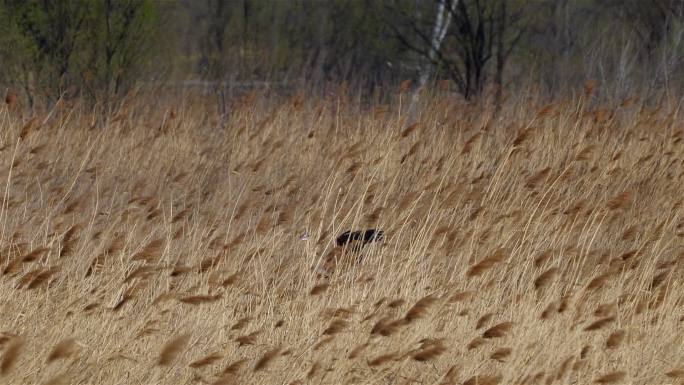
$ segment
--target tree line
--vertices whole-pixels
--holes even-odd
[[[489,90],[496,95],[532,86],[550,96],[561,95],[593,78],[608,97],[624,98],[635,92],[655,92],[681,89],[684,52],[684,2],[677,0],[309,0],[274,1],[254,0],[187,0],[167,1],[133,0],[0,0],[0,86],[14,91],[31,104],[38,100],[81,95],[100,102],[113,99],[140,85],[151,82],[175,84],[204,84],[223,106],[236,88],[263,85],[287,89],[343,82],[370,93],[391,89],[409,78],[417,89],[437,80],[466,99],[476,98]]]

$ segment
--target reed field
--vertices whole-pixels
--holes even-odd
[[[510,96],[499,109],[484,103],[468,103],[447,94],[424,95],[413,116],[408,116],[408,94],[397,94],[388,105],[370,104],[339,91],[317,98],[304,93],[285,99],[251,93],[232,103],[229,116],[220,120],[211,103],[198,97],[170,98],[134,95],[107,111],[66,100],[47,110],[30,114],[12,102],[0,106],[0,178],[3,196],[0,217],[0,384],[621,384],[684,384],[684,114],[678,101],[649,102],[635,98],[613,106],[592,102],[590,89],[585,94],[546,105],[532,95]],[[381,229],[385,237],[360,249],[335,245],[335,238],[346,230]]]

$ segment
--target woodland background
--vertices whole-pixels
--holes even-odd
[[[415,90],[432,81],[471,100],[489,90],[500,98],[503,90],[514,94],[530,88],[550,98],[569,95],[588,79],[600,86],[596,98],[619,100],[636,93],[647,98],[681,90],[684,52],[684,2],[676,0],[443,0],[372,0],[281,1],[239,0],[163,1],[139,0],[0,0],[0,84],[29,106],[82,95],[95,102],[110,101],[138,87],[152,84],[215,95],[217,106],[226,113],[231,96],[256,89],[288,95],[304,88],[322,92],[326,84],[343,82],[368,98],[386,98],[397,84],[410,79]]]

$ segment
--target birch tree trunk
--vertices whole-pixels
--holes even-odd
[[[432,70],[443,40],[448,30],[451,19],[453,9],[457,5],[459,0],[439,0],[436,14],[431,36],[430,46],[427,50],[427,57],[423,59],[419,71],[418,82],[411,97],[411,101],[409,106],[407,123],[412,124],[415,120],[416,109],[420,94],[427,84],[432,73]]]

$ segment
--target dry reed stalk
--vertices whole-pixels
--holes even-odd
[[[420,349],[416,351],[411,354],[411,358],[416,361],[423,362],[431,360],[441,355],[447,351],[446,347],[440,339],[435,341],[429,341],[428,343],[424,343]]]
[[[248,361],[247,359],[240,359],[234,362],[233,362],[227,366],[221,371],[220,376],[230,375],[234,375],[235,374],[242,368],[243,368]]]
[[[452,365],[449,369],[444,375],[439,383],[439,385],[455,385],[457,381],[458,373],[458,368],[456,365]]]
[[[606,204],[606,207],[611,210],[615,210],[627,208],[631,203],[632,199],[632,195],[629,191],[625,191],[610,198]]]
[[[597,307],[593,313],[594,316],[599,317],[604,317],[612,315],[616,313],[617,312],[617,308],[616,304],[612,303],[608,304],[602,304]]]
[[[627,228],[623,233],[621,237],[621,239],[625,241],[634,240],[637,234],[637,233],[639,226],[637,225],[632,225]]]
[[[22,289],[27,287],[30,282],[34,280],[36,276],[45,270],[42,268],[38,268],[25,273],[18,281],[16,287],[18,289]]]
[[[235,341],[239,343],[238,344],[239,347],[247,345],[254,345],[256,342],[256,337],[262,332],[258,331],[255,331],[251,333],[246,335],[240,336],[235,338]]]
[[[548,304],[546,308],[544,309],[540,315],[540,319],[545,320],[549,318],[553,313],[557,312],[558,308],[558,304],[556,301],[552,301],[552,302]]]
[[[157,267],[149,265],[142,265],[131,272],[124,278],[123,283],[127,283],[131,281],[136,278],[140,278],[144,279],[150,276],[160,270]]]
[[[568,309],[572,296],[570,293],[563,295],[560,300],[557,311],[559,313],[563,313]]]
[[[419,192],[415,191],[405,194],[404,196],[401,200],[397,206],[397,212],[404,212],[410,206],[419,198],[420,194]]]
[[[379,355],[375,357],[367,362],[368,366],[372,367],[381,366],[390,362],[391,361],[395,360],[399,355],[395,352],[393,353],[388,353]]]
[[[594,382],[600,384],[611,384],[619,382],[623,379],[625,378],[626,374],[624,371],[613,371],[615,372],[608,373],[601,376],[597,378]]]
[[[400,137],[402,138],[406,138],[407,137],[412,133],[419,127],[419,123],[417,122],[415,122],[407,127],[400,133]]]
[[[263,370],[280,354],[282,350],[279,346],[275,348],[270,350],[264,353],[255,364],[252,371],[257,372]]]
[[[324,283],[315,286],[310,290],[309,294],[313,296],[320,294],[324,292],[328,289],[330,285],[328,283]]]
[[[210,303],[215,302],[222,298],[221,294],[217,294],[213,295],[198,295],[183,297],[179,298],[178,300],[183,303],[187,304],[196,305]]]
[[[17,103],[17,99],[18,99],[17,95],[15,91],[11,89],[10,89],[6,92],[5,99],[5,103],[10,107],[14,107]]]
[[[603,288],[608,280],[616,275],[620,271],[615,269],[599,275],[592,279],[586,286],[586,290],[591,291],[595,291]]]
[[[296,209],[296,204],[295,206],[294,204],[287,207],[281,211],[279,213],[276,221],[276,225],[280,226],[284,225],[289,224],[293,221],[294,215],[294,213]]]
[[[514,147],[520,146],[526,142],[531,137],[534,130],[534,128],[532,127],[526,127],[528,128],[523,128],[518,131],[517,135],[512,143]]]
[[[320,363],[317,361],[312,364],[310,369],[309,370],[306,375],[306,379],[308,380],[311,380],[318,372],[320,368]]]
[[[560,380],[565,377],[565,376],[567,372],[570,367],[570,365],[574,359],[574,357],[573,356],[569,356],[562,362],[555,376],[556,380]]]
[[[536,188],[539,184],[545,181],[548,177],[550,173],[551,169],[550,167],[547,167],[543,169],[538,171],[525,182],[525,187],[532,189]]]
[[[473,339],[467,344],[467,348],[468,350],[472,350],[476,349],[485,343],[487,341],[482,337],[478,336]]]
[[[475,375],[466,380],[462,385],[496,385],[500,383],[502,379],[502,375]]]
[[[164,248],[165,248],[165,241],[162,239],[154,239],[144,246],[141,250],[134,254],[131,258],[132,261],[144,261],[148,263],[152,263],[157,261],[160,258]]]
[[[69,383],[68,378],[69,378],[66,373],[61,373],[51,378],[42,385],[60,385],[67,384]]]
[[[73,251],[75,247],[76,240],[75,239],[76,234],[80,229],[80,225],[72,225],[65,233],[62,238],[61,242],[61,246],[60,250],[58,254],[59,257],[69,256]]]
[[[240,330],[244,328],[252,319],[252,317],[248,317],[248,316],[240,319],[234,324],[231,326],[230,330]]]
[[[606,348],[610,349],[614,349],[618,347],[621,344],[625,337],[626,333],[622,330],[619,330],[612,332],[609,336],[606,341]]]
[[[357,358],[369,345],[368,341],[364,343],[359,345],[354,348],[349,354],[347,358],[351,360]]]
[[[10,260],[10,261],[5,267],[2,272],[2,275],[9,275],[17,273],[21,269],[22,264],[27,263],[34,262],[47,252],[50,250],[44,247],[40,247],[24,255],[18,256]]]
[[[198,360],[194,361],[189,364],[189,367],[194,368],[198,368],[213,364],[224,357],[220,354],[215,352],[208,355]]]
[[[386,306],[393,309],[401,306],[407,302],[403,299],[397,299],[389,302]]]
[[[615,319],[615,316],[609,316],[597,320],[593,322],[587,326],[582,330],[587,331],[594,331],[602,329],[602,328],[616,320]]]
[[[537,111],[536,116],[538,118],[542,118],[550,114],[553,110],[555,106],[552,102],[543,106]]]
[[[334,335],[340,332],[348,326],[348,322],[344,320],[340,319],[334,319],[329,325],[323,332],[322,334],[325,335]]]
[[[475,142],[482,136],[482,135],[481,131],[477,133],[473,134],[464,144],[463,148],[461,152],[462,156],[470,153]]]
[[[503,248],[499,248],[493,253],[474,265],[469,268],[466,273],[466,276],[470,278],[471,277],[479,276],[483,274],[497,264],[503,262],[506,258],[507,250]]]
[[[590,160],[595,150],[596,146],[594,145],[589,145],[584,148],[575,156],[574,160],[577,161],[586,161]]]
[[[490,358],[499,362],[505,362],[507,358],[511,355],[513,349],[505,347],[504,348],[500,348],[494,351],[490,356]]]
[[[365,216],[364,219],[367,224],[373,225],[377,225],[380,219],[380,217],[384,209],[384,207],[380,206],[381,207],[376,207],[373,211]]]
[[[172,217],[171,222],[172,223],[176,223],[184,219],[190,211],[190,209],[188,208],[186,208],[180,211]]]
[[[232,385],[237,383],[237,380],[234,375],[230,374],[225,374],[227,375],[219,376],[215,381],[211,382],[211,385]],[[198,381],[193,381],[195,382],[206,383],[206,381],[200,380],[196,380]]]
[[[487,339],[504,337],[510,330],[514,324],[511,322],[502,322],[484,331],[482,335],[483,338]]]
[[[69,356],[75,351],[76,344],[74,338],[69,338],[59,342],[58,344],[54,346],[47,357],[46,362],[49,364],[59,359],[67,358]]]
[[[475,329],[477,330],[481,328],[491,320],[492,316],[493,318],[494,313],[487,313],[479,318],[476,323]]]
[[[558,271],[558,268],[553,267],[548,269],[537,277],[534,281],[534,287],[538,290],[542,290],[546,288]]]
[[[334,336],[327,336],[325,337],[320,339],[312,348],[313,351],[317,351],[321,349],[323,347],[330,343],[334,340]]]
[[[354,308],[338,308],[330,309],[332,308],[327,308],[320,312],[321,316],[327,319],[336,318],[345,319],[349,319],[354,313]]]
[[[186,346],[190,340],[191,334],[183,334],[175,337],[168,341],[162,348],[160,352],[157,364],[161,366],[168,366],[185,350]]]
[[[429,309],[438,299],[432,295],[427,296],[422,298],[415,303],[407,312],[404,318],[407,323],[410,323],[414,321],[424,317]]]
[[[24,340],[20,337],[15,337],[12,341],[3,352],[2,359],[0,362],[0,376],[4,376],[8,374],[13,368],[21,353],[21,351],[24,345]]]
[[[127,288],[122,294],[118,301],[114,305],[111,310],[115,312],[119,311],[123,306],[125,304],[132,299],[135,293],[139,290],[140,286],[137,286],[141,283],[137,282],[139,283],[134,285]]]
[[[236,283],[242,274],[242,273],[243,272],[239,271],[232,274],[231,274],[221,281],[220,286],[224,288],[226,288]]]
[[[34,116],[23,126],[19,134],[19,140],[23,140],[32,132],[38,127],[38,120],[39,120],[37,116]]]
[[[255,228],[255,233],[261,236],[262,236],[269,232],[272,228],[273,226],[271,218],[269,213],[265,212],[266,213],[263,213],[260,219]]]
[[[471,291],[460,291],[451,295],[448,300],[449,303],[455,303],[464,301],[473,297],[475,292]]]

